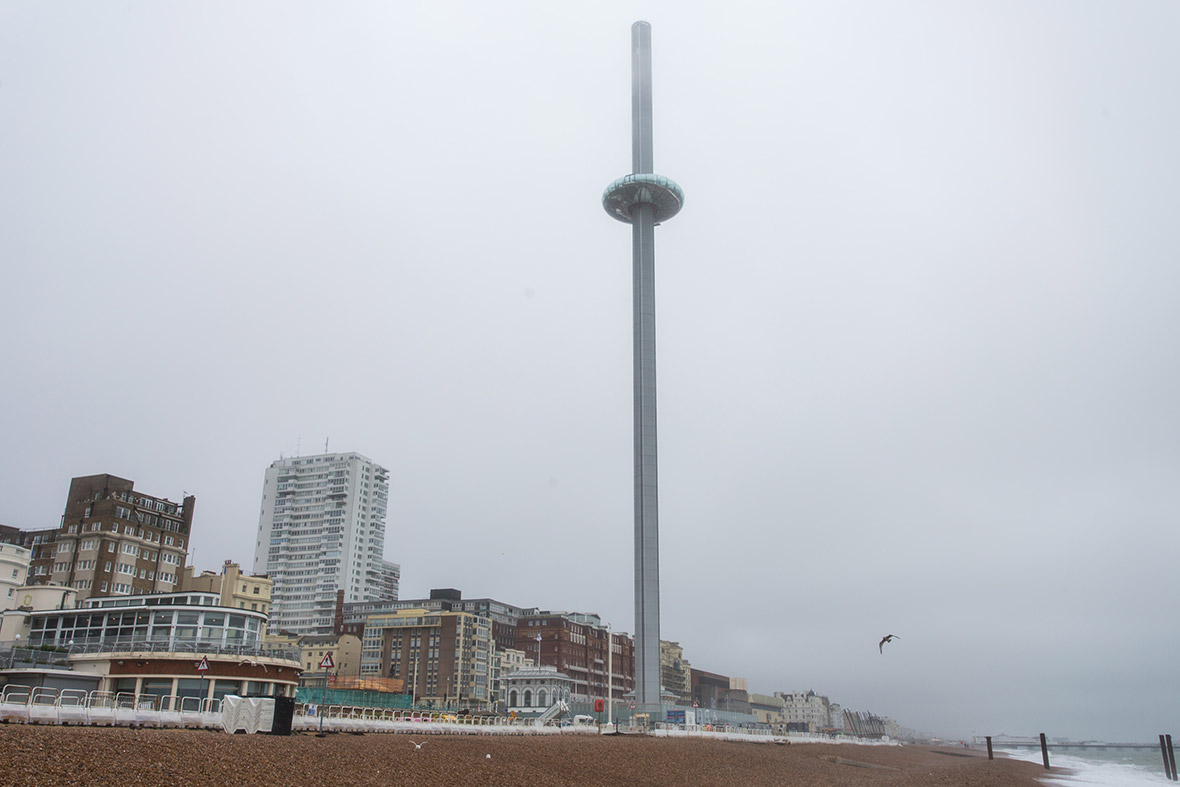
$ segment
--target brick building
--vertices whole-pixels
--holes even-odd
[[[79,599],[97,596],[170,592],[178,588],[191,532],[195,497],[187,496],[182,504],[136,491],[132,481],[105,474],[75,477],[71,480],[61,524],[58,528],[5,534],[5,539],[32,548],[28,584],[57,584],[77,589]]]
[[[407,688],[415,703],[454,708],[483,708],[489,706],[492,674],[492,645],[490,620],[465,611],[435,611],[423,609],[403,609],[387,614],[371,614],[365,626],[362,644],[361,674],[400,679]]]
[[[752,714],[746,679],[731,677],[692,668],[691,673],[692,697],[699,707],[734,713]]]
[[[373,615],[385,615],[408,609],[423,609],[436,612],[468,612],[490,621],[492,638],[497,648],[515,648],[517,621],[521,616],[535,612],[536,608],[523,608],[488,598],[464,599],[460,590],[452,588],[431,589],[428,599],[402,599],[365,602],[345,602],[342,594],[338,594],[336,604],[337,608],[334,629],[335,633],[349,633],[363,637],[366,620]]]
[[[521,617],[517,623],[515,648],[525,652],[537,665],[554,667],[573,681],[572,694],[575,699],[607,698],[608,666],[613,676],[613,696],[619,698],[634,690],[634,641],[625,633],[610,634],[596,615],[541,611]],[[611,639],[613,655],[608,665],[607,647],[608,635]]]

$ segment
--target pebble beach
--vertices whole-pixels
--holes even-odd
[[[416,785],[519,785],[596,787],[602,785],[810,785],[826,787],[861,785],[942,785],[958,787],[1041,787],[1045,771],[1036,764],[998,758],[990,762],[984,753],[954,747],[862,746],[851,744],[767,744],[622,736],[549,736],[541,737],[370,735],[230,735],[211,731],[4,725],[0,727],[0,785],[23,786],[118,784],[122,787],[146,785],[233,785],[307,787]]]

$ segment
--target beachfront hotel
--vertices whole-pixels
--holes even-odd
[[[358,453],[334,453],[276,460],[266,469],[253,567],[254,573],[268,575],[273,582],[269,629],[297,635],[333,633],[338,591],[343,591],[343,602],[378,601],[391,595],[396,598],[399,567],[384,560],[385,534],[389,471]]]

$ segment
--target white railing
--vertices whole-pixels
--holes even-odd
[[[223,729],[222,700],[186,696],[104,692],[7,685],[0,694],[0,722],[35,724]],[[536,726],[533,719],[510,720],[502,717],[461,716],[441,711],[424,711],[337,705],[318,706],[296,702],[291,730],[318,732],[322,728],[324,732],[407,733],[418,735],[536,735],[599,734],[598,725],[562,723]],[[672,725],[661,725],[650,733],[660,737],[702,737],[763,742],[778,742],[793,736],[772,735],[769,731],[738,728],[712,727],[685,728]]]
[[[592,725],[534,726],[533,719],[513,721],[500,717],[461,716],[443,711],[400,710],[334,705],[323,706],[310,703],[296,703],[292,727],[293,731],[332,732],[412,733],[419,735],[541,735],[564,734],[597,734],[598,728]]]
[[[554,704],[547,709],[539,716],[533,720],[534,726],[543,726],[548,722],[566,714],[569,710],[568,705],[562,700],[557,700]]]
[[[145,727],[185,727],[221,729],[221,700],[192,697],[161,696],[153,694],[118,693],[28,686],[9,684],[0,692],[0,722],[36,724]]]

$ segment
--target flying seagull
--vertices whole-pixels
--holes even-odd
[[[421,743],[413,742],[415,741],[410,740],[409,742],[413,744],[415,746],[415,750],[421,750],[423,745],[425,745],[425,742]]]
[[[890,642],[894,639],[900,638],[895,635],[889,634],[880,640],[879,645],[879,650],[883,655],[883,645]]]

